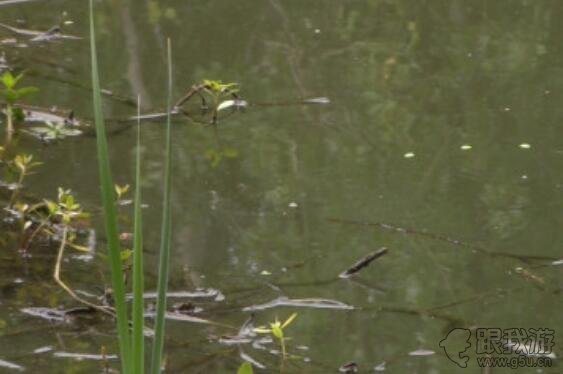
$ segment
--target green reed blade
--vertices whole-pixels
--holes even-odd
[[[152,355],[152,364],[151,373],[156,374],[160,372],[162,355],[164,342],[164,337],[166,302],[166,298],[169,268],[170,249],[171,237],[171,213],[170,209],[171,181],[171,118],[172,75],[171,46],[170,39],[167,39],[167,48],[168,80],[166,137],[165,154],[164,196],[163,198],[161,236],[159,263],[158,294],[157,299],[157,308],[155,320],[155,331]]]
[[[133,306],[132,315],[133,323],[132,346],[132,357],[133,373],[138,374],[144,374],[144,301],[143,297],[144,291],[143,244],[142,225],[142,217],[141,206],[142,202],[141,193],[141,136],[140,113],[140,98],[139,96],[137,108],[137,139],[136,160],[135,183],[134,220],[133,271]]]
[[[104,217],[109,253],[108,257],[111,270],[111,278],[117,318],[117,326],[122,369],[122,373],[130,373],[131,363],[131,351],[127,311],[120,253],[120,247],[118,233],[117,215],[114,194],[114,187],[111,174],[107,142],[102,108],[95,38],[95,33],[93,1],[89,0],[90,28],[91,67],[93,91],[93,103],[95,122],[97,150],[102,199],[104,211]]]

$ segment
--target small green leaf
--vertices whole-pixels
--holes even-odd
[[[272,327],[271,332],[272,330],[272,335],[273,335],[278,339],[282,340],[284,338],[284,334],[282,329],[280,325],[278,324],[273,324]]]
[[[134,252],[130,249],[124,249],[126,250],[122,250],[120,254],[121,260],[124,262],[128,260],[131,256],[133,253]]]
[[[248,362],[243,362],[245,363],[242,363],[237,372],[237,374],[254,374],[252,365]]]
[[[38,92],[40,90],[36,87],[31,86],[27,87],[24,87],[16,90],[16,91],[18,98],[19,99],[30,95]]]

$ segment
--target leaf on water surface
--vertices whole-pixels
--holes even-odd
[[[386,247],[383,247],[367,255],[363,258],[358,261],[348,269],[338,275],[341,278],[348,278],[354,275],[369,265],[373,261],[378,258],[386,254],[388,251]]]
[[[1,368],[5,368],[13,370],[21,371],[25,371],[25,369],[23,366],[7,361],[0,359],[0,366]]]
[[[292,307],[299,307],[319,309],[353,310],[356,307],[335,300],[318,298],[291,299],[286,297],[280,297],[263,304],[257,304],[242,308],[244,312],[251,311],[255,311],[287,306]]]

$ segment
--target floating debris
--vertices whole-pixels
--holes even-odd
[[[514,269],[515,273],[521,276],[526,280],[531,282],[541,289],[543,290],[546,284],[545,280],[530,271],[529,270],[522,267],[517,267],[515,268]]]
[[[167,292],[167,299],[176,298],[213,298],[217,301],[221,301],[225,299],[224,295],[220,291],[216,289],[210,288],[205,289],[203,288],[199,288],[194,291],[187,291]],[[144,299],[157,299],[157,292],[146,292],[143,296]],[[129,301],[133,299],[133,294],[127,294],[126,297]]]
[[[519,148],[524,149],[530,149],[531,147],[531,145],[527,143],[523,143],[519,145]]]
[[[25,29],[17,28],[6,24],[0,23],[0,27],[5,29],[17,35],[29,37],[29,40],[35,42],[45,41],[49,41],[61,39],[74,40],[80,40],[83,38],[76,36],[63,34],[61,29],[58,25],[53,27],[46,31],[41,31]]]
[[[38,348],[33,351],[34,354],[40,354],[52,351],[55,348],[52,346],[45,346]]]
[[[231,108],[236,109],[241,109],[246,108],[250,105],[247,101],[239,99],[236,99],[232,100],[226,100],[222,102],[218,105],[216,110],[219,112],[220,111]]]
[[[290,202],[288,205],[288,207],[293,208],[297,208],[298,206],[299,205],[295,202]]]
[[[357,373],[359,369],[358,364],[354,362],[350,362],[341,366],[338,371],[341,373]]]
[[[0,367],[9,369],[21,371],[25,371],[25,369],[23,366],[7,361],[0,359]]]
[[[409,356],[427,356],[434,355],[436,352],[432,350],[420,349],[408,353]]]
[[[462,247],[493,257],[500,257],[513,258],[528,263],[531,261],[553,261],[557,259],[549,256],[533,255],[520,255],[506,252],[492,251],[484,247],[438,233],[434,233],[423,230],[414,229],[383,222],[377,222],[361,221],[336,218],[328,218],[327,221],[343,224],[363,226],[368,227],[373,227],[388,230],[402,234],[415,235],[441,241]]]
[[[78,361],[87,360],[99,361],[112,360],[117,360],[119,356],[115,355],[90,354],[84,353],[77,353],[60,351],[54,353],[53,356],[57,358],[69,358],[74,359]]]
[[[316,98],[311,98],[303,100],[303,103],[310,104],[322,104],[320,105],[330,104],[330,99],[326,97],[314,97]]]
[[[29,2],[36,1],[38,0],[4,0],[0,2],[0,7],[3,6],[16,4]]]
[[[257,335],[254,330],[254,325],[253,323],[254,317],[251,315],[243,324],[240,328],[237,335],[231,336],[233,335],[224,335],[219,338],[219,343],[229,345],[247,344],[253,342]]]
[[[93,308],[89,306],[81,306],[79,307],[72,308],[65,310],[60,310],[51,308],[43,307],[36,307],[22,308],[21,311],[23,313],[31,316],[41,318],[53,322],[70,322],[74,321],[79,318],[91,318],[97,315],[97,311]]]
[[[61,124],[67,126],[66,128],[84,126],[88,126],[88,124],[83,123],[75,117],[74,112],[71,110],[63,111],[55,107],[49,108],[45,108],[21,104],[16,106],[16,107],[21,109],[24,115],[25,122],[37,122],[47,124],[53,124],[57,125]]]
[[[462,150],[471,150],[472,148],[472,146],[468,144],[463,144],[465,145],[461,145],[460,148]]]
[[[405,153],[403,157],[409,159],[409,158],[413,158],[415,157],[415,153],[413,152],[408,152],[406,153]]]
[[[551,265],[556,266],[563,265],[563,259],[561,259],[559,260],[553,261],[551,264]]]
[[[21,308],[21,312],[28,315],[45,319],[50,321],[63,322],[65,319],[66,312],[64,311],[51,308],[41,307],[31,307],[27,308]]]
[[[385,361],[383,362],[378,365],[374,367],[374,371],[379,372],[385,371],[386,369],[386,363]]]
[[[172,320],[182,322],[188,322],[192,323],[205,324],[221,326],[230,327],[213,321],[198,317],[193,316],[186,314],[178,312],[165,312],[165,319]],[[144,317],[149,318],[154,318],[157,314],[154,312],[148,312],[144,314]]]
[[[348,269],[343,272],[339,274],[339,278],[348,278],[354,275],[366,267],[373,261],[378,258],[386,254],[388,251],[386,247],[383,247],[367,255],[363,258],[358,261]]]
[[[268,276],[273,274],[269,271],[267,270],[262,270],[260,273],[260,275]]]
[[[315,298],[295,299],[290,299],[283,296],[263,304],[258,304],[245,307],[242,310],[246,312],[251,311],[256,311],[288,306],[291,307],[298,307],[320,309],[352,310],[356,307],[335,300]]]

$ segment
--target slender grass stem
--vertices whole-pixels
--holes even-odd
[[[156,374],[160,373],[163,348],[164,344],[164,336],[167,286],[168,280],[171,236],[171,213],[170,209],[171,193],[171,117],[172,76],[171,45],[170,38],[167,43],[168,82],[166,135],[165,156],[164,193],[163,200],[160,250],[157,307],[155,322],[155,331],[152,354],[152,362],[151,373]]]
[[[102,107],[96,48],[93,1],[89,0],[90,18],[90,34],[91,64],[93,95],[93,103],[95,122],[98,163],[105,224],[109,255],[108,257],[111,270],[111,278],[117,318],[117,325],[122,372],[127,374],[131,372],[131,348],[129,331],[127,307],[125,297],[125,289],[123,280],[122,263],[120,255],[120,247],[118,231],[117,213],[115,204],[114,187],[111,174],[108,149]]]
[[[137,110],[137,137],[136,160],[135,183],[134,222],[133,270],[133,324],[132,347],[133,372],[136,374],[144,374],[144,300],[143,295],[144,291],[143,258],[142,214],[141,209],[142,200],[141,189],[141,136],[140,113],[141,102],[139,96]]]

